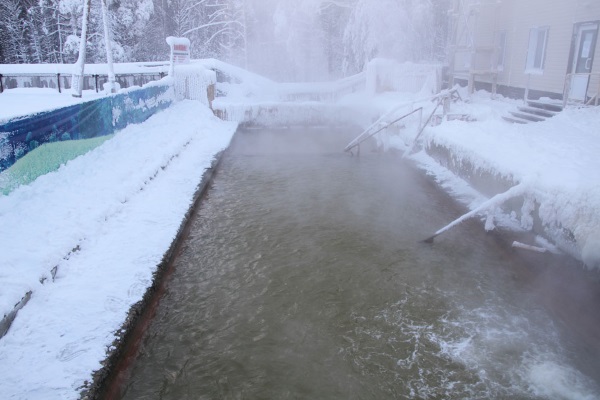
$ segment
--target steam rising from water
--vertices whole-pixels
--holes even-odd
[[[439,194],[392,158],[366,152],[359,160],[339,153],[347,140],[324,130],[301,133],[247,132],[236,138],[231,158],[224,160],[214,187],[195,221],[176,267],[173,284],[152,328],[127,398],[142,398],[144,393],[166,393],[164,398],[180,398],[189,392],[210,399],[226,393],[232,397],[265,398],[438,398],[585,399],[599,397],[600,390],[581,367],[586,354],[572,345],[546,311],[534,302],[529,288],[511,279],[510,264],[489,238],[479,236],[466,224],[431,247],[417,242],[454,213]],[[165,364],[175,377],[164,380]]]

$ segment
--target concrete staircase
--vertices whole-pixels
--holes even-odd
[[[552,117],[562,111],[563,108],[561,103],[536,100],[528,100],[527,105],[518,107],[516,111],[511,111],[509,115],[501,117],[507,121],[513,123],[525,124],[533,122],[540,122]]]

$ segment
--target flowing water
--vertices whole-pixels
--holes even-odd
[[[291,129],[282,131],[240,131],[223,159],[213,185],[194,218],[157,313],[145,336],[128,382],[122,390],[124,399],[352,399],[421,398],[444,399],[483,398],[543,399],[548,398],[598,398],[600,362],[591,352],[586,351],[534,296],[528,284],[517,278],[519,268],[526,268],[491,235],[484,234],[480,223],[466,223],[435,240],[433,246],[419,241],[461,214],[461,210],[429,180],[403,163],[399,157],[365,152],[358,159],[340,151],[357,133]]]

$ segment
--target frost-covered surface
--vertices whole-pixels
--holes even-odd
[[[15,88],[13,89],[6,89],[0,96],[0,121],[4,121],[11,118],[33,113],[52,110],[57,108],[64,107],[95,99],[104,96],[104,93],[97,93],[93,90],[84,90],[80,99],[72,96],[70,91],[66,90],[60,93],[55,89],[47,88]]]
[[[441,88],[441,65],[427,64],[419,64],[407,62],[402,64],[392,60],[382,59],[374,59],[367,64],[366,69],[366,92],[371,95],[387,91],[405,93],[415,93],[419,92],[426,93],[433,95],[439,92]]]
[[[437,126],[426,128],[422,136],[425,146],[435,144],[443,146],[451,150],[453,158],[459,162],[467,162],[478,170],[487,172],[517,184],[523,182],[527,185],[524,215],[516,222],[526,229],[531,229],[532,221],[528,213],[533,210],[533,202],[540,204],[539,213],[547,235],[563,250],[584,261],[587,266],[600,268],[600,177],[596,174],[600,169],[600,135],[597,130],[600,125],[600,108],[568,108],[558,115],[543,122],[520,125],[506,122],[500,118],[522,102],[505,99],[491,100],[488,92],[475,93],[469,103],[459,102],[451,106],[450,113],[467,114],[476,119],[473,123],[458,120],[446,121]],[[405,149],[416,133],[415,128],[402,130],[401,135],[384,138],[388,146]],[[412,156],[430,169],[440,174],[440,166],[422,152]],[[426,116],[434,107],[429,103],[416,103],[410,106],[424,105]],[[469,202],[472,209],[477,207],[484,199],[480,198]]]
[[[69,75],[75,73],[76,64],[0,64],[0,73],[5,76],[10,76],[13,74],[57,74],[57,73]],[[161,62],[114,63],[114,74],[156,73],[168,73],[169,61],[163,61]],[[97,64],[85,64],[85,74],[108,74],[108,65],[105,63]]]
[[[177,100],[181,100],[185,99],[201,101],[204,105],[209,106],[209,101],[207,95],[207,90],[209,86],[216,83],[216,73],[213,71],[197,64],[190,64],[186,65],[180,65],[174,66],[174,87]]]
[[[217,91],[221,91],[223,95],[234,100],[243,100],[248,101],[250,99],[272,100],[277,99],[277,91],[275,82],[264,77],[230,64],[214,59],[205,59],[201,60],[193,60],[191,64],[199,64],[210,70],[219,71],[221,77],[217,76],[218,83],[217,86]]]
[[[153,272],[175,236],[204,170],[209,167],[214,156],[228,145],[237,125],[217,120],[206,107],[195,101],[183,101],[153,116],[143,123],[129,126],[95,149],[25,186],[20,187],[7,196],[0,197],[0,226],[13,228],[0,230],[0,257],[1,273],[0,312],[7,314],[27,291],[32,291],[31,300],[19,313],[7,335],[0,340],[0,392],[3,398],[26,399],[65,399],[78,397],[78,390],[97,369],[131,305],[140,300],[150,283]],[[54,282],[51,270],[58,266]]]

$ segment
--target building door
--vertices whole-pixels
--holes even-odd
[[[571,66],[572,77],[569,98],[576,100],[585,101],[592,67],[598,31],[598,23],[584,23],[576,26],[573,57],[573,62]]]

